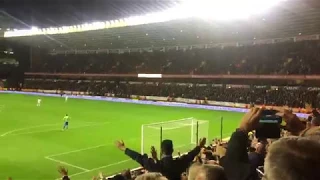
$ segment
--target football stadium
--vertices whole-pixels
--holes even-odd
[[[320,109],[320,2],[310,0],[224,0],[182,0],[148,1],[143,0],[119,1],[80,0],[72,2],[59,0],[49,1],[32,1],[5,0],[4,5],[0,10],[0,179],[15,180],[71,180],[101,179],[124,180],[258,180],[262,179],[275,180],[319,180],[320,176],[317,171],[320,167]]]

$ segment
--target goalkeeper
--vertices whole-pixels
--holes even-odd
[[[116,144],[117,148],[125,152],[125,154],[137,162],[147,170],[150,172],[160,172],[169,179],[180,179],[181,174],[188,168],[190,164],[193,160],[200,152],[201,148],[205,146],[206,142],[206,138],[204,138],[199,140],[199,145],[197,146],[187,154],[175,159],[172,155],[174,150],[173,149],[173,142],[170,140],[163,140],[161,144],[161,152],[162,156],[160,160],[158,159],[156,151],[154,147],[151,147],[152,158],[148,158],[147,154],[143,155],[137,152],[126,147],[123,141],[117,141]]]

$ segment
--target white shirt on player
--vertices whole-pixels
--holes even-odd
[[[41,99],[38,99],[37,102],[37,106],[40,106],[41,104]]]
[[[65,98],[65,102],[69,101],[68,100],[68,96],[66,94]]]

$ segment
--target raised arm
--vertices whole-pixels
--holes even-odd
[[[147,158],[149,157],[145,154],[143,155],[131,149],[127,148],[122,140],[120,141],[116,141],[116,146],[117,146],[119,150],[124,151],[125,154],[138,163],[143,167],[149,171],[157,171],[158,167],[158,161],[157,159]]]
[[[181,160],[185,163],[191,163],[196,156],[200,153],[201,148],[205,146],[206,142],[206,138],[202,138],[202,140],[201,138],[198,146],[197,146],[187,154],[180,157]]]
[[[258,126],[259,120],[260,115],[262,111],[262,109],[258,108],[253,108],[246,114],[244,116],[241,121],[239,128],[232,135],[230,139],[228,144],[228,148],[226,154],[226,158],[229,160],[237,162],[242,162],[247,163],[248,161],[247,147],[248,143],[248,132],[249,132],[253,130]]]

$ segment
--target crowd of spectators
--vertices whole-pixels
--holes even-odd
[[[271,86],[265,86],[258,88],[254,86],[244,85],[237,85],[234,87],[231,85],[222,85],[184,83],[148,82],[127,82],[123,81],[119,82],[111,81],[66,80],[26,80],[23,88],[34,89],[56,90],[69,91],[76,91],[87,92],[91,95],[104,96],[109,96],[112,94],[117,97],[130,98],[131,95],[146,96],[156,96],[176,98],[185,98],[201,100],[208,100],[240,103],[265,105],[284,106],[303,108],[306,103],[310,104],[314,107],[319,107],[320,93],[320,89],[316,90],[309,90],[305,88],[297,86],[295,89],[290,89],[283,87],[271,88]]]
[[[131,73],[151,73],[174,74],[319,74],[320,58],[320,41],[303,41],[301,42],[290,42],[249,46],[200,49],[174,50],[145,52],[141,52],[114,54],[99,53],[93,54],[73,54],[43,55],[37,58],[41,60],[32,61],[32,69],[29,71],[36,72],[67,73],[122,73],[126,74]]]

